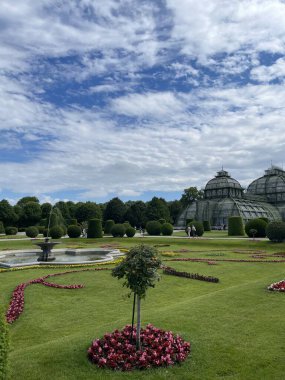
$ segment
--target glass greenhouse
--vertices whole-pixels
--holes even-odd
[[[271,221],[285,219],[285,172],[278,168],[272,168],[265,171],[265,175],[251,183],[246,193],[238,181],[232,178],[227,171],[223,170],[218,172],[216,176],[207,183],[204,190],[204,199],[194,202],[184,209],[178,220],[177,227],[183,227],[186,225],[188,219],[203,221],[209,221],[212,227],[221,228],[221,226],[227,226],[229,216],[241,216],[245,223],[251,219],[259,217],[264,217]]]

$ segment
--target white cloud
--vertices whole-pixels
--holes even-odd
[[[267,66],[259,66],[251,70],[251,78],[259,82],[269,82],[276,79],[283,79],[284,81],[285,73],[285,59],[283,58],[279,58],[273,65]]]

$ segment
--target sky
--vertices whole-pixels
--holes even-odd
[[[246,188],[250,182],[259,177],[273,164],[282,167],[284,162],[285,132],[285,1],[278,0],[6,0],[0,1],[0,199],[8,199],[12,204],[22,197],[29,195],[37,196],[41,202],[62,200],[105,202],[116,196],[123,200],[150,200],[154,195],[168,200],[179,199],[185,188],[195,186],[200,189],[223,167]]]

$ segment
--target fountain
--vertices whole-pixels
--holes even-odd
[[[49,237],[47,237],[43,242],[39,242],[34,244],[40,247],[42,251],[40,255],[37,260],[38,261],[43,261],[45,262],[55,260],[55,257],[51,250],[56,245],[61,243],[59,242],[53,242],[49,241]]]
[[[42,251],[40,255],[37,260],[38,261],[45,261],[43,262],[51,261],[55,260],[55,257],[53,253],[52,252],[52,248],[56,245],[61,243],[57,242],[54,242],[50,241],[49,234],[50,225],[51,217],[53,209],[53,206],[52,206],[50,211],[49,216],[47,232],[47,236],[43,242],[39,242],[34,244],[40,247]]]

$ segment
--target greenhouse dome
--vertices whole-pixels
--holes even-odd
[[[285,171],[283,176],[271,170],[266,171],[265,176],[252,182],[248,189],[247,193],[244,193],[243,189],[238,181],[232,178],[226,170],[220,170],[214,178],[207,182],[204,191],[204,198],[188,205],[181,213],[177,223],[177,227],[184,227],[189,220],[209,221],[212,227],[217,228],[225,228],[228,223],[228,218],[232,216],[241,216],[245,224],[250,219],[262,217],[266,218],[270,221],[277,220],[285,219],[285,202],[277,206],[274,202],[270,202],[266,195],[277,195],[274,199],[278,199],[278,194],[285,194]],[[275,183],[280,185],[275,189]],[[266,176],[270,177],[269,181]]]
[[[217,172],[217,175],[206,184],[204,191],[204,199],[220,198],[229,197],[234,197],[241,198],[243,193],[243,189],[237,180],[231,178],[227,171],[223,170]]]

